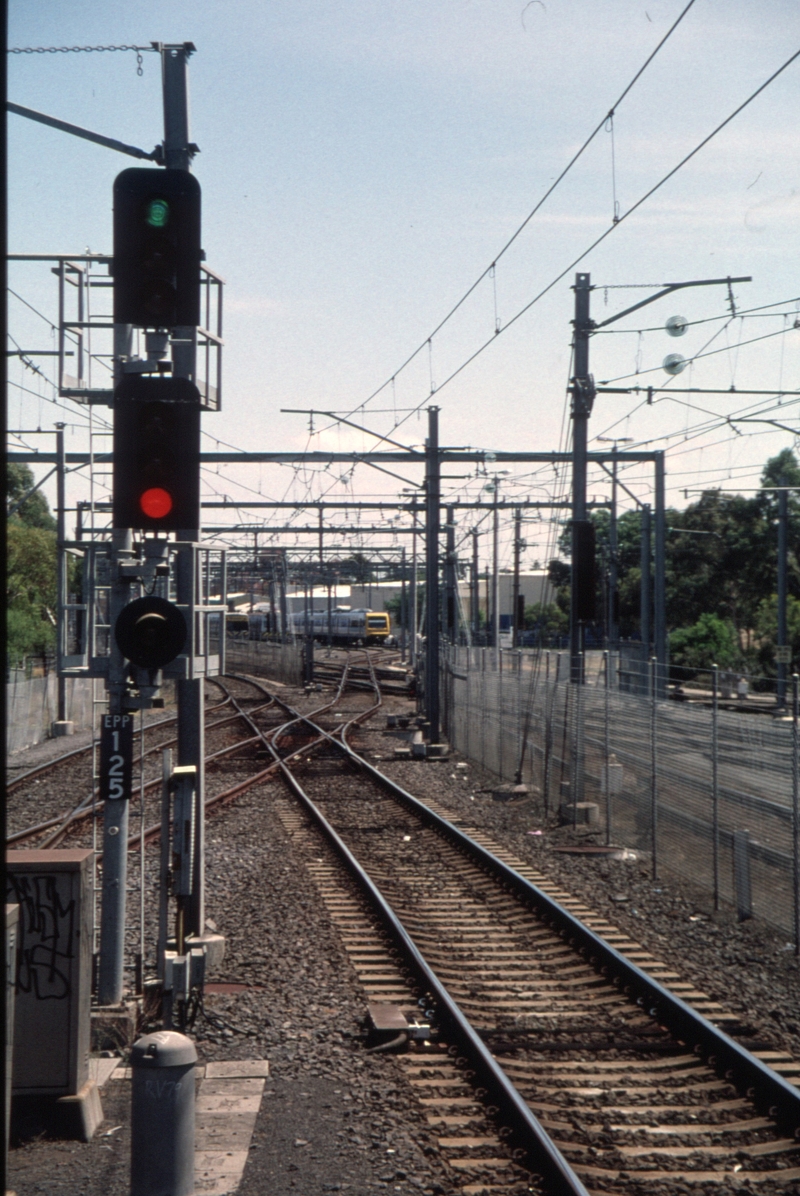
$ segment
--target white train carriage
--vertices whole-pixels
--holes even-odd
[[[391,633],[390,617],[387,613],[368,610],[344,610],[336,608],[329,616],[327,610],[318,610],[309,613],[308,624],[313,638],[327,644],[329,636],[332,643],[338,646],[355,646],[384,643]],[[300,611],[289,615],[289,629],[298,637],[305,636],[307,627],[305,612]]]

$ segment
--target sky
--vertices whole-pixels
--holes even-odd
[[[668,501],[680,507],[711,486],[742,491],[757,486],[764,461],[795,441],[800,383],[800,285],[795,254],[800,223],[800,171],[796,127],[800,57],[633,212],[626,214],[800,48],[800,18],[795,0],[696,0],[627,94],[619,99],[686,6],[686,0],[357,0],[332,5],[313,0],[171,0],[170,5],[10,0],[9,47],[132,45],[190,41],[191,137],[201,148],[193,167],[203,189],[203,239],[208,265],[226,281],[222,411],[203,415],[204,448],[366,451],[377,441],[323,416],[284,414],[287,407],[330,411],[411,446],[424,443],[428,404],[440,406],[440,443],[490,450],[564,451],[570,443],[566,408],[575,271],[592,274],[592,314],[598,322],[656,292],[643,285],[752,275],[749,283],[691,288],[624,318],[590,341],[590,371],[617,386],[667,386],[675,394],[599,394],[590,421],[590,447],[666,449]],[[9,114],[9,246],[11,253],[111,252],[113,178],[135,160]],[[8,99],[151,151],[163,136],[158,55],[144,51],[139,70],[134,52],[10,54]],[[355,470],[226,466],[203,470],[203,497],[290,499],[396,498],[404,484],[361,464]],[[10,360],[9,423],[25,444],[52,449],[54,421],[66,420],[68,451],[89,447],[87,410],[55,393],[52,357]],[[47,262],[10,263],[9,347],[52,351],[58,287]],[[569,470],[519,465],[498,483],[506,499],[564,500]],[[552,556],[563,512],[539,511],[526,523],[527,566]],[[484,496],[490,478],[465,466],[444,482],[454,499]],[[626,468],[623,505],[651,500],[649,468]],[[249,511],[241,505],[227,523],[310,523],[308,515]],[[595,137],[506,251],[502,250],[597,127]],[[90,495],[87,470],[70,475],[69,501]],[[676,351],[692,363],[671,379],[661,362]],[[671,339],[663,326],[675,314],[690,322],[685,336]],[[590,471],[589,498],[609,498],[603,474]],[[101,433],[109,409],[94,409],[94,432]],[[503,520],[503,564],[510,559],[510,530]],[[478,279],[479,284],[441,329],[441,323]],[[728,393],[679,395],[678,386]],[[93,493],[102,498],[108,479],[97,475]],[[418,485],[420,470],[397,470]],[[107,366],[92,363],[97,386]],[[464,512],[459,537],[475,522]],[[97,331],[94,352],[109,351]],[[386,521],[364,512],[363,524]]]

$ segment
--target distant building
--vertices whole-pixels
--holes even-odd
[[[536,604],[549,604],[555,601],[556,591],[544,570],[519,573],[519,593],[523,596],[525,607]],[[512,626],[514,582],[513,572],[499,572],[500,630],[510,630]],[[488,608],[491,613],[492,595],[492,580],[490,575],[487,583],[487,579],[481,576],[479,588],[479,609],[485,620],[487,613],[487,586],[488,588]],[[459,594],[463,617],[471,623],[472,619],[470,585],[468,581],[459,581]]]

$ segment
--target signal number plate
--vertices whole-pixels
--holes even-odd
[[[131,795],[133,751],[133,717],[129,715],[103,715],[101,723],[100,756],[100,800],[129,799]]]

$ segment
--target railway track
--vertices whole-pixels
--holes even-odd
[[[745,1182],[768,1191],[793,1191],[800,1181],[800,1066],[787,1056],[744,1046],[728,1035],[748,1032],[736,1019],[614,927],[481,833],[430,801],[426,807],[379,772],[356,750],[359,725],[380,709],[381,693],[367,656],[372,698],[356,693],[350,712],[335,709],[349,681],[346,665],[334,695],[313,710],[299,712],[251,676],[219,679],[238,740],[211,755],[231,760],[207,786],[206,808],[210,814],[279,772],[288,787],[274,807],[335,923],[370,1004],[397,1006],[409,1023],[430,1018],[433,1035],[414,1041],[398,1060],[425,1111],[458,1190],[472,1194],[535,1190],[550,1194],[598,1192],[675,1194],[698,1182],[710,1196],[721,1196]],[[145,839],[157,839],[161,826],[145,827]],[[231,786],[226,768],[238,774]]]
[[[507,1191],[519,1182],[522,1161],[535,1177],[531,1182],[546,1192],[683,1192],[687,1184],[700,1183],[716,1195],[744,1182],[790,1190],[800,1182],[800,1065],[780,1053],[748,1049],[730,1035],[747,1030],[736,1019],[614,927],[476,830],[460,826],[432,803],[424,806],[373,767],[350,746],[359,722],[379,709],[378,685],[373,706],[332,732],[308,715],[298,716],[316,737],[289,761],[273,743],[270,751],[295,800],[279,804],[280,814],[342,935],[369,1000],[397,1005],[409,1021],[422,1007],[434,1009],[439,1039],[402,1057],[410,1081],[418,1090],[461,1191]],[[314,743],[325,753],[316,760]]]

